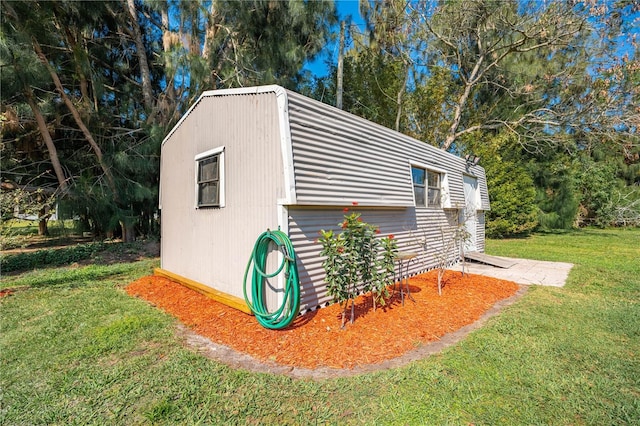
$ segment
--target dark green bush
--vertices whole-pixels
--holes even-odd
[[[491,207],[491,210],[487,212],[486,231],[488,237],[495,238],[526,235],[533,231],[538,225],[538,208],[535,200],[536,193],[534,182],[518,154],[518,144],[512,135],[500,135],[487,140],[473,148],[474,152],[481,157],[481,164],[486,170],[487,183]]]
[[[88,259],[96,255],[96,253],[105,249],[105,244],[101,242],[95,242],[60,248],[39,250],[34,252],[28,252],[15,254],[3,255],[0,261],[0,270],[3,272],[10,272],[26,270],[47,266],[60,266]]]

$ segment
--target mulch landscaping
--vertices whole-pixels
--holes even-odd
[[[274,362],[281,365],[311,369],[321,368],[350,369],[365,365],[376,364],[399,357],[415,348],[438,340],[444,336],[476,321],[497,302],[514,295],[520,287],[515,283],[476,275],[461,276],[460,272],[446,271],[442,296],[438,295],[436,270],[410,278],[410,290],[415,302],[405,298],[405,306],[401,304],[400,295],[397,291],[385,305],[373,311],[371,296],[359,296],[356,300],[355,321],[341,330],[341,308],[336,304],[300,316],[285,330],[268,330],[259,325],[254,317],[228,307],[184,286],[159,276],[146,276],[130,284],[126,290],[130,295],[142,298],[172,315],[199,335],[265,362]]]

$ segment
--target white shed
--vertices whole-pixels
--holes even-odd
[[[394,234],[401,250],[421,253],[409,267],[410,274],[415,274],[434,268],[437,264],[434,254],[441,243],[441,230],[457,222],[465,208],[466,226],[472,235],[464,250],[484,251],[484,212],[490,208],[484,169],[430,145],[278,86],[270,86],[210,91],[203,93],[162,142],[160,190],[161,224],[161,273],[217,296],[231,305],[246,310],[243,299],[243,275],[256,238],[267,229],[280,229],[289,236],[296,251],[301,293],[301,311],[311,310],[329,303],[331,299],[326,295],[320,245],[315,243],[319,229],[337,229],[345,207],[359,211],[366,222],[379,226],[383,235]],[[426,237],[427,251],[421,250],[417,237]]]

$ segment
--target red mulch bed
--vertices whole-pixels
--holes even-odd
[[[313,369],[320,367],[343,368],[349,369],[359,365],[374,364],[398,357],[420,345],[435,341],[443,336],[477,320],[497,302],[515,294],[519,287],[516,283],[475,275],[462,275],[458,272],[447,271],[442,297],[438,295],[436,271],[410,278],[410,290],[416,302],[405,299],[405,306],[401,305],[400,296],[397,292],[386,305],[373,311],[371,297],[361,296],[356,299],[356,315],[354,324],[347,323],[345,329],[340,329],[340,308],[336,304],[298,317],[291,326],[284,330],[268,330],[259,325],[254,317],[226,306],[188,288],[160,276],[146,276],[132,283],[126,289],[130,295],[141,297],[174,316],[197,333],[213,341],[265,361],[274,361],[283,365]]]

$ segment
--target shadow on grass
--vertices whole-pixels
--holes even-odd
[[[564,236],[587,237],[592,237],[596,236],[601,237],[615,237],[620,235],[614,232],[607,232],[606,228],[587,227],[585,228],[561,229],[541,229],[529,234],[523,234],[503,236],[486,236],[490,239],[499,241],[504,240],[504,241],[511,240],[526,240],[537,235],[544,236]]]
[[[88,286],[98,281],[104,280],[108,278],[113,279],[139,271],[144,271],[151,268],[154,259],[147,259],[141,261],[108,265],[92,265],[80,267],[54,267],[25,273],[16,277],[2,287],[10,288],[20,286],[26,286],[30,288],[61,287],[68,288],[75,288]]]
[[[75,264],[82,265],[107,265],[133,262],[147,258],[159,257],[159,245],[157,241],[150,240],[127,243],[113,241],[107,242],[91,242],[31,251],[3,254],[1,261],[2,273],[13,275],[26,271],[48,267],[71,265]]]

